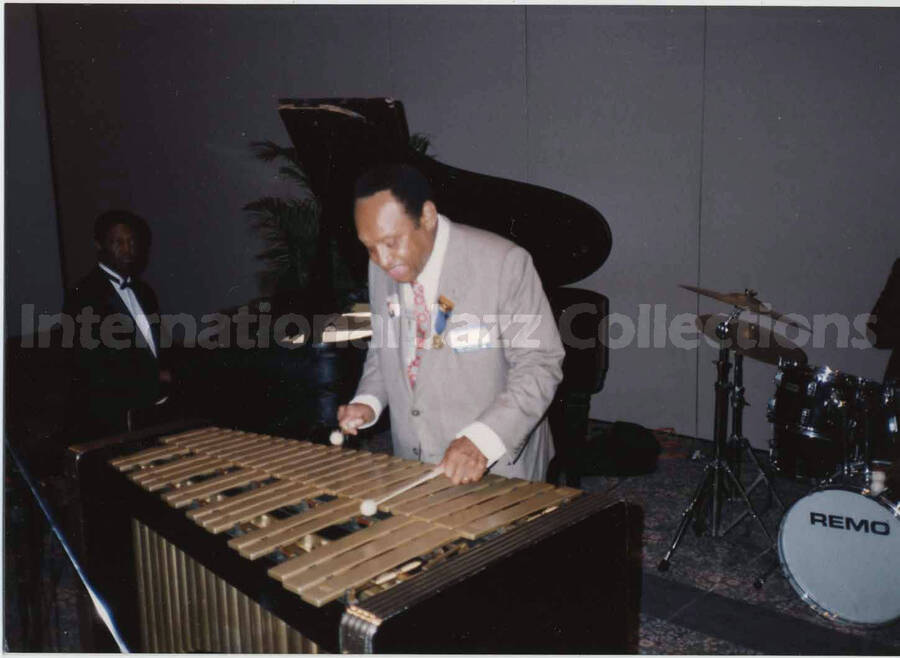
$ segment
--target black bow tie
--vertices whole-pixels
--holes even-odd
[[[133,281],[131,277],[126,277],[120,280],[109,276],[109,280],[114,284],[117,285],[119,289],[132,288],[133,290]]]

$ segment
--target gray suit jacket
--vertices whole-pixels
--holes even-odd
[[[356,395],[373,394],[390,412],[395,456],[437,463],[456,434],[471,422],[482,421],[500,437],[508,451],[491,470],[501,475],[542,481],[553,450],[549,427],[544,416],[562,376],[563,347],[545,294],[528,252],[502,237],[471,227],[450,223],[449,239],[437,291],[455,304],[445,335],[445,345],[436,349],[429,346],[422,359],[415,389],[410,388],[401,352],[402,326],[394,301],[399,299],[399,285],[373,263],[369,263],[369,289],[374,333]],[[475,338],[486,335],[487,345]]]

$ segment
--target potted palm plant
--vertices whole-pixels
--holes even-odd
[[[245,205],[251,225],[263,239],[264,247],[255,257],[265,265],[258,275],[261,292],[264,297],[271,298],[276,311],[289,312],[307,310],[312,279],[310,270],[319,244],[319,227],[320,205],[310,190],[307,177],[293,147],[285,147],[267,140],[250,144],[255,156],[265,162],[278,163],[280,176],[296,183],[299,195],[295,198],[263,197]],[[341,309],[365,297],[366,282],[357,280],[345,265],[332,239],[328,246],[328,256]],[[431,145],[430,136],[416,132],[409,139],[410,147],[421,154],[433,157],[429,152]]]

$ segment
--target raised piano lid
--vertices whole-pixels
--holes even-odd
[[[284,99],[280,101],[279,112],[308,177],[311,190],[322,203],[323,224],[345,247],[345,254],[356,272],[365,272],[366,251],[352,246],[355,235],[352,213],[352,183],[361,172],[379,162],[402,161],[416,166],[431,181],[438,210],[454,221],[484,228],[509,238],[529,251],[546,288],[572,283],[584,278],[600,267],[608,257],[612,243],[611,231],[604,217],[593,207],[567,194],[530,184],[471,172],[443,164],[410,148],[408,128],[402,102],[385,98],[321,98],[317,99]]]

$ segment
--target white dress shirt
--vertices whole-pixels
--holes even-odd
[[[131,287],[121,288],[123,277],[102,263],[98,263],[99,267],[110,277],[110,284],[118,294],[134,319],[137,326],[154,356],[158,358],[157,349],[153,337],[149,321]]]
[[[439,214],[437,232],[433,249],[425,266],[416,281],[423,286],[426,303],[431,310],[425,349],[431,349],[435,318],[438,311],[437,301],[440,294],[438,286],[449,239],[450,225],[446,218]],[[401,352],[404,362],[408,366],[415,357],[415,323],[413,286],[409,283],[399,283],[401,310],[400,316],[401,328]],[[465,435],[473,442],[490,464],[506,453],[506,448],[499,436],[485,423],[474,421],[457,432],[455,439]],[[350,403],[362,403],[371,407],[376,414],[373,421],[360,427],[360,430],[375,424],[383,410],[381,403],[374,395],[361,395],[354,398]]]

